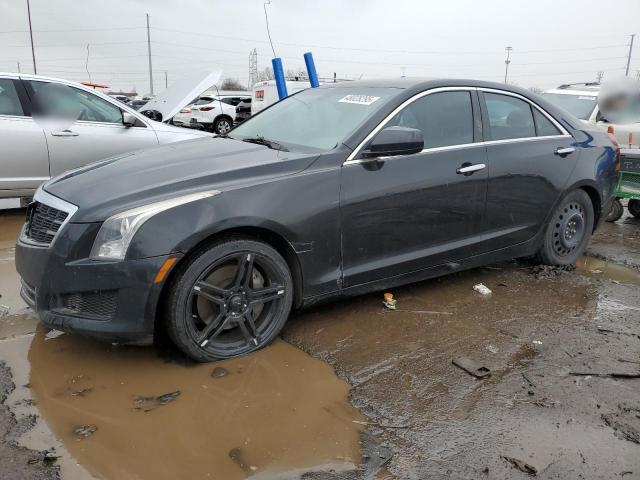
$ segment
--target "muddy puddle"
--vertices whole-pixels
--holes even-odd
[[[591,257],[583,257],[576,262],[576,268],[578,272],[586,276],[596,279],[605,279],[620,283],[636,285],[640,285],[640,271],[618,264]]]
[[[181,478],[241,479],[248,478],[285,478],[284,472],[348,470],[360,462],[359,435],[365,419],[348,401],[349,385],[336,377],[329,366],[282,341],[250,356],[212,364],[197,365],[163,359],[152,349],[114,347],[72,335],[46,340],[40,328],[30,347],[31,387],[40,411],[54,432],[76,459],[98,478],[176,479]]]

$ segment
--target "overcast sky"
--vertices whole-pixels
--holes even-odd
[[[312,50],[320,77],[366,78],[412,76],[441,76],[502,81],[504,77],[505,46],[513,46],[509,80],[525,87],[551,88],[561,83],[594,80],[600,69],[609,80],[624,74],[630,33],[640,33],[640,0],[617,0],[608,4],[599,0],[272,0],[267,9],[275,51],[287,69],[304,68],[303,53]],[[268,40],[262,0],[30,0],[38,73],[79,81],[88,80],[85,65],[88,43],[91,80],[119,89],[149,92],[145,13],[150,13],[152,58],[156,93],[164,87],[164,71],[168,72],[169,82],[182,74],[207,69],[223,69],[225,77],[234,77],[247,84],[249,50],[257,48],[259,69],[268,66],[273,55]],[[29,42],[26,0],[0,0],[0,71],[16,71],[18,61],[23,72],[33,72]],[[630,69],[634,77],[640,68],[640,38],[636,38],[636,46]]]

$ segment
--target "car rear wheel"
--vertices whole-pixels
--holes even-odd
[[[214,133],[218,134],[223,135],[227,133],[231,130],[232,126],[232,122],[229,118],[225,117],[221,117],[216,120],[213,125],[213,129]]]
[[[614,222],[620,219],[624,212],[624,208],[620,200],[616,198],[612,202],[611,208],[606,218],[606,222]]]
[[[171,285],[166,307],[166,323],[169,336],[184,353],[196,361],[205,362],[243,355],[266,346],[275,338],[284,325],[290,312],[293,298],[293,282],[287,263],[278,252],[267,244],[247,239],[233,239],[218,243],[197,254],[178,272]]]
[[[627,208],[630,214],[637,218],[640,218],[640,200],[634,199],[628,201],[628,203]]]
[[[546,229],[542,246],[538,253],[539,260],[546,264],[563,266],[573,264],[585,251],[594,226],[594,213],[591,201],[587,193],[582,190],[574,190],[564,198],[554,212]]]

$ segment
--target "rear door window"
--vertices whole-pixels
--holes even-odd
[[[497,94],[485,92],[484,96],[487,114],[489,122],[488,134],[489,140],[497,140],[514,139],[536,137],[536,131],[532,111],[529,103],[517,98],[507,95]]]
[[[0,115],[13,116],[24,116],[24,112],[13,80],[9,79],[0,79]]]
[[[424,138],[424,148],[432,148],[473,143],[473,113],[470,92],[466,91],[453,91],[449,92],[443,92],[427,95],[413,102],[400,112],[389,122],[388,126],[402,126],[421,130]]]
[[[560,135],[562,134],[554,124],[543,114],[535,108],[533,108],[533,112],[537,135],[538,136],[547,136]]]

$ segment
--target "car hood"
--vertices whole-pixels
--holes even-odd
[[[166,121],[172,118],[176,113],[204,91],[217,84],[222,74],[219,70],[212,72],[201,72],[181,78],[152,99],[139,109],[140,113],[148,111],[161,113],[162,121]]]
[[[71,221],[75,223],[99,222],[116,213],[138,206],[183,194],[214,189],[221,191],[296,173],[307,168],[319,155],[279,151],[263,146],[226,138],[208,137],[165,145],[121,155],[94,163],[79,169],[71,171],[53,179],[43,186],[47,192],[80,207]]]

